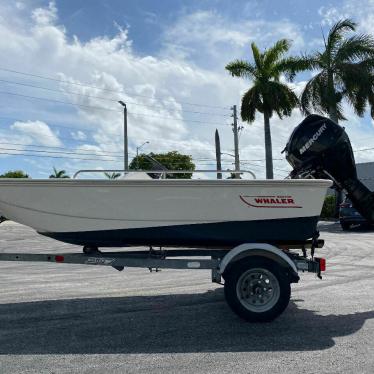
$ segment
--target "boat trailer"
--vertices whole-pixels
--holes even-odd
[[[251,322],[268,322],[280,315],[288,305],[290,298],[290,284],[299,281],[298,272],[313,272],[320,278],[326,267],[325,259],[314,257],[315,248],[321,248],[324,244],[323,240],[312,239],[302,243],[280,243],[276,244],[260,243],[245,243],[230,249],[155,249],[151,247],[148,251],[141,250],[106,252],[101,251],[97,248],[87,246],[83,248],[83,253],[48,253],[44,254],[18,253],[0,253],[0,261],[35,262],[103,266],[110,266],[121,272],[125,267],[144,268],[157,272],[161,269],[200,269],[211,270],[211,280],[216,283],[224,285],[225,297],[230,307],[242,318]],[[293,251],[298,248],[302,253]]]

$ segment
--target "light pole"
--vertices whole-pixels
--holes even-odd
[[[139,157],[138,159],[139,154],[139,150],[145,145],[150,143],[151,142],[147,141],[145,142],[141,145],[137,147],[136,148],[136,157],[137,171],[139,168]]]
[[[128,145],[127,126],[127,108],[126,104],[122,101],[118,101],[119,104],[123,106],[124,110],[124,152],[124,170],[127,171],[128,171]]]

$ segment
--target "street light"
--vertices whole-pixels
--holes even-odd
[[[151,142],[147,141],[145,142],[141,145],[137,147],[136,148],[136,159],[137,169],[139,169],[139,160],[138,156],[139,154],[139,150],[145,145],[150,143]]]
[[[124,170],[127,171],[128,171],[128,145],[127,126],[127,107],[125,103],[124,102],[120,100],[118,103],[123,106],[124,110],[124,153]]]

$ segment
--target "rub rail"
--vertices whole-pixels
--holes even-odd
[[[100,170],[94,169],[83,169],[78,171],[73,175],[73,179],[76,179],[77,176],[83,173],[125,173],[123,174],[132,173],[144,173],[157,174],[161,174],[161,176],[166,176],[166,174],[180,174],[203,173],[220,173],[241,174],[250,174],[256,180],[256,175],[252,171],[248,170],[215,170],[211,169],[205,170],[198,169],[198,170],[143,170],[135,170],[113,169],[104,169]]]

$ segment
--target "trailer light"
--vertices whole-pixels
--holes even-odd
[[[56,255],[55,257],[55,261],[58,262],[64,262],[64,256],[60,255]]]
[[[326,271],[326,259],[324,258],[319,258],[319,267],[321,272],[324,271]]]

